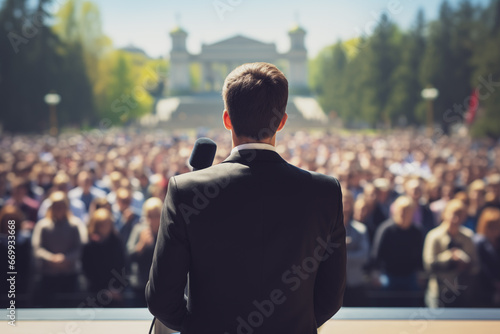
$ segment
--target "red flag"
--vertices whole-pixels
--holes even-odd
[[[471,125],[474,122],[477,111],[479,106],[478,89],[474,89],[472,93],[470,98],[469,107],[468,111],[466,115],[466,121],[467,125]]]

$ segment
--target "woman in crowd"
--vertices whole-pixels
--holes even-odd
[[[46,217],[38,222],[35,226],[32,237],[32,244],[35,258],[39,261],[40,270],[39,271],[41,275],[39,285],[40,301],[46,305],[52,304],[70,306],[65,304],[60,294],[72,294],[78,292],[77,275],[78,263],[81,257],[82,240],[80,229],[81,221],[71,214],[68,199],[65,193],[61,191],[55,191],[50,197],[51,205],[47,212]]]
[[[479,272],[479,263],[475,246],[472,240],[473,232],[469,229],[462,226],[466,216],[466,207],[460,199],[452,199],[447,204],[442,215],[443,220],[441,224],[429,232],[426,236],[423,253],[424,266],[430,276],[426,296],[426,303],[428,307],[469,307],[473,305],[474,287],[474,276]]]
[[[478,293],[479,299],[479,306],[484,307],[500,307],[500,209],[491,207],[484,209],[480,217],[477,228],[478,233],[474,238],[477,248],[481,268],[479,275],[479,289]]]
[[[367,229],[365,225],[353,219],[353,215],[354,199],[352,193],[348,190],[344,190],[342,195],[344,224],[346,229],[347,266],[346,281],[346,290],[344,296],[344,306],[355,307],[366,306],[366,281],[364,267],[367,263],[369,256],[369,242]]]
[[[105,301],[110,300],[107,304],[101,306],[111,306],[115,307],[119,305],[121,300],[121,292],[124,287],[117,287],[117,284],[111,284],[117,273],[121,273],[124,267],[125,257],[120,239],[114,225],[112,213],[107,208],[100,208],[93,212],[88,227],[89,239],[89,243],[84,246],[82,258],[82,268],[88,283],[88,292],[95,296],[99,293],[106,293],[109,297],[102,299]]]
[[[159,229],[162,206],[162,202],[159,198],[153,197],[145,201],[143,209],[143,223],[135,225],[127,244],[129,259],[132,265],[132,274],[135,278],[134,289],[136,293],[136,306],[146,306],[144,294],[144,290],[149,277],[150,268],[152,263],[153,253]]]
[[[106,198],[95,198],[91,203],[89,209],[89,216],[92,217],[93,213],[97,210],[103,208],[107,209],[111,212],[113,212],[112,210],[112,206],[108,201]]]

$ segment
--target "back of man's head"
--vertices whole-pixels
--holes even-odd
[[[288,97],[288,81],[282,72],[275,66],[268,63],[259,62],[257,63],[249,63],[239,66],[228,75],[225,81],[222,93],[226,110],[227,110],[236,136],[241,137],[246,137],[258,140],[262,140],[272,137],[276,132],[285,113]]]

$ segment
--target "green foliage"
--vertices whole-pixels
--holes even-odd
[[[112,124],[124,124],[151,111],[154,104],[154,100],[153,96],[159,81],[164,79],[167,69],[164,60],[152,60],[141,54],[134,54],[121,50],[116,50],[107,54],[100,60],[99,75],[95,88],[95,93],[98,98],[99,112],[100,117],[111,121]]]
[[[124,124],[146,113],[151,112],[155,104],[155,100],[162,96],[163,84],[159,84],[166,78],[167,64],[163,59],[150,59],[146,55],[114,49],[110,40],[102,31],[101,19],[98,7],[90,1],[76,0],[67,0],[52,17],[46,9],[53,2],[49,0],[30,1],[26,0],[6,0],[0,10],[0,33],[7,37],[0,40],[0,122],[8,132],[47,132],[50,127],[49,107],[44,103],[44,95],[55,90],[61,97],[61,101],[57,108],[58,125],[62,127],[85,128],[89,126],[96,126],[101,123],[119,125]]]
[[[44,96],[51,91],[55,91],[61,95],[62,99],[57,109],[59,124],[77,124],[92,115],[93,108],[91,88],[88,80],[80,46],[67,44],[56,35],[48,24],[51,18],[45,8],[52,2],[41,0],[37,2],[29,1],[9,0],[4,2],[0,12],[0,35],[9,37],[0,39],[0,111],[0,121],[6,130],[15,132],[19,131],[30,132],[48,130],[50,126],[49,117],[49,109],[44,100]]]
[[[338,116],[348,125],[390,126],[407,125],[424,125],[427,121],[427,104],[421,97],[422,89],[431,85],[439,90],[439,96],[434,102],[434,113],[431,121],[440,125],[446,133],[454,124],[462,123],[468,108],[472,91],[478,88],[480,93],[479,110],[472,128],[473,134],[500,137],[500,7],[500,0],[491,0],[487,6],[473,4],[470,0],[463,0],[456,7],[443,0],[437,20],[425,22],[423,11],[419,12],[410,30],[402,31],[383,14],[380,18],[372,35],[339,42],[326,48],[310,61],[310,84],[324,110]],[[168,63],[161,59],[151,59],[140,53],[115,49],[107,36],[103,33],[99,9],[93,2],[82,0],[67,0],[54,16],[46,9],[57,2],[52,0],[6,0],[0,3],[0,35],[7,37],[0,40],[0,122],[7,131],[18,132],[49,131],[49,107],[44,103],[44,96],[54,90],[63,97],[57,108],[58,125],[77,127],[96,126],[102,121],[118,125],[124,124],[153,110],[158,99],[162,96]],[[192,85],[200,90],[201,70],[199,64],[193,64],[190,69]]]
[[[324,110],[328,113],[335,111],[347,125],[363,122],[372,126],[425,125],[427,121],[427,104],[421,97],[422,89],[429,86],[437,88],[440,94],[434,102],[433,124],[437,122],[446,133],[455,124],[462,123],[469,106],[470,96],[475,88],[480,88],[487,97],[480,99],[480,109],[472,131],[479,135],[500,136],[500,84],[493,85],[500,82],[500,47],[494,47],[500,45],[500,0],[494,0],[486,7],[474,5],[468,0],[463,0],[454,8],[445,0],[441,5],[438,19],[426,23],[423,12],[419,11],[410,31],[402,31],[383,14],[371,36],[337,43],[326,48],[311,62],[310,81],[312,88]],[[492,91],[487,91],[485,86],[489,86]],[[494,81],[488,85],[483,82]]]
[[[500,6],[500,0],[492,1],[481,18],[486,23],[481,27],[483,30],[477,52],[474,53],[473,62],[472,62],[475,67],[475,73],[472,79],[473,86],[478,88],[479,92],[479,104],[478,119],[474,124],[471,132],[475,135],[486,135],[497,138],[500,137],[500,46]]]

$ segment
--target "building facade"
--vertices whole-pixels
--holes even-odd
[[[169,96],[182,95],[193,93],[190,70],[191,64],[198,63],[201,67],[201,82],[198,89],[202,92],[220,91],[225,77],[235,68],[243,63],[256,62],[284,63],[287,68],[281,68],[285,73],[289,81],[289,87],[292,94],[308,93],[307,51],[305,47],[305,39],[306,31],[297,25],[288,32],[290,39],[290,50],[285,53],[278,53],[275,43],[266,43],[240,35],[235,36],[212,44],[202,44],[200,54],[190,54],[186,46],[188,33],[180,27],[174,28],[170,33],[172,47],[170,53],[170,69],[166,84]]]

